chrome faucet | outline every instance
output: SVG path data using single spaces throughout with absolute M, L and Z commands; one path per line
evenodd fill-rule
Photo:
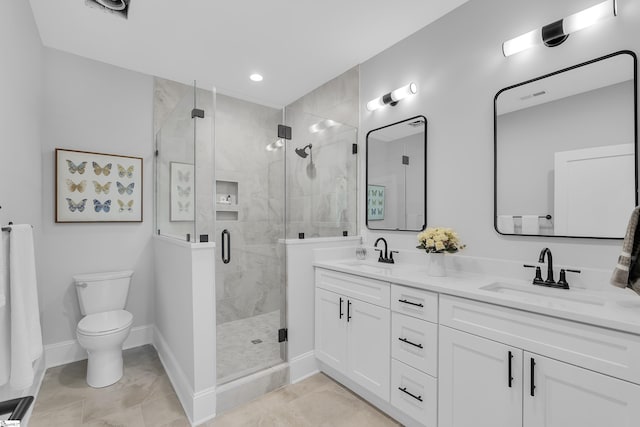
M 395 263 L 393 257 L 393 253 L 399 253 L 396 251 L 391 251 L 388 254 L 388 245 L 386 240 L 382 236 L 376 240 L 374 245 L 374 249 L 379 252 L 378 262 L 385 263 L 391 263 L 391 264 Z M 377 245 L 381 240 L 384 244 L 384 253 L 382 248 L 378 250 Z

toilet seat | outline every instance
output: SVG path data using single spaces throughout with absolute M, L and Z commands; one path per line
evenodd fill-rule
M 124 310 L 114 310 L 105 312 L 92 314 L 86 316 L 78 322 L 77 332 L 86 335 L 102 335 L 115 333 L 130 327 L 134 316 L 129 312 Z

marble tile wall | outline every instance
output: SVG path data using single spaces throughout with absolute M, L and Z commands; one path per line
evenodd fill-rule
M 287 142 L 287 228 L 286 232 L 287 238 L 297 238 L 299 233 L 304 233 L 306 238 L 315 237 L 341 236 L 345 230 L 350 235 L 357 235 L 357 156 L 352 153 L 352 144 L 357 143 L 357 132 L 359 109 L 359 69 L 355 67 L 323 85 L 286 107 L 286 120 L 288 125 L 292 127 L 292 140 Z M 310 155 L 304 159 L 295 154 L 295 149 L 303 147 L 312 143 L 313 166 Z M 314 132 L 318 125 L 326 127 L 329 122 L 329 127 L 319 132 Z
M 220 258 L 216 258 L 217 325 L 282 309 L 284 290 L 284 250 L 277 241 L 284 237 L 284 150 L 268 151 L 264 148 L 276 139 L 277 125 L 282 122 L 282 111 L 219 94 L 216 98 L 216 124 L 215 129 L 216 151 L 215 163 L 216 179 L 237 183 L 236 205 L 232 205 L 237 211 L 237 219 L 224 220 L 220 219 L 216 222 L 215 240 L 219 242 L 222 231 L 228 230 L 231 237 L 231 262 L 224 264 Z

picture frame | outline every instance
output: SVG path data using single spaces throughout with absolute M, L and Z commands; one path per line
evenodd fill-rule
M 378 185 L 368 185 L 367 192 L 367 219 L 370 221 L 380 220 L 384 220 L 385 206 L 385 187 Z
M 170 162 L 170 221 L 195 221 L 195 170 L 193 164 L 177 162 Z
M 55 148 L 55 223 L 143 222 L 143 158 L 137 157 Z

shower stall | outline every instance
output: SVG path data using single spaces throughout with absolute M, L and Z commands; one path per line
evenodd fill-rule
M 259 390 L 259 385 L 251 386 L 253 378 L 270 375 L 266 381 L 271 389 L 288 383 L 287 354 L 287 296 L 286 257 L 287 243 L 293 239 L 356 235 L 356 128 L 291 107 L 275 108 L 157 78 L 154 104 L 156 133 L 155 188 L 155 227 L 163 246 L 171 242 L 195 250 L 200 247 L 209 247 L 212 255 L 203 258 L 212 272 L 212 301 L 204 303 L 191 296 L 186 304 L 195 308 L 190 316 L 192 343 L 176 333 L 166 348 L 198 346 L 197 334 L 213 343 L 215 359 L 208 361 L 214 368 L 215 384 L 197 385 L 199 375 L 186 368 L 184 378 L 191 378 L 190 395 L 203 396 L 214 389 L 219 412 L 238 402 L 238 391 L 222 396 L 240 383 Z M 156 250 L 159 280 L 157 314 L 160 335 L 170 335 L 175 322 L 181 323 L 185 317 L 172 312 L 171 305 L 183 296 L 175 288 L 196 287 L 177 277 L 167 282 L 180 256 Z M 203 354 L 195 350 L 181 358 L 189 363 L 193 359 L 207 370 L 207 361 L 198 359 Z M 289 127 L 291 139 L 277 137 L 279 125 Z M 200 320 L 207 317 L 206 303 L 211 310 L 214 326 Z M 179 360 L 181 356 L 165 356 L 159 351 L 161 359 Z M 200 267 L 188 267 L 186 275 Z M 206 312 L 200 315 L 195 313 L 197 307 Z

